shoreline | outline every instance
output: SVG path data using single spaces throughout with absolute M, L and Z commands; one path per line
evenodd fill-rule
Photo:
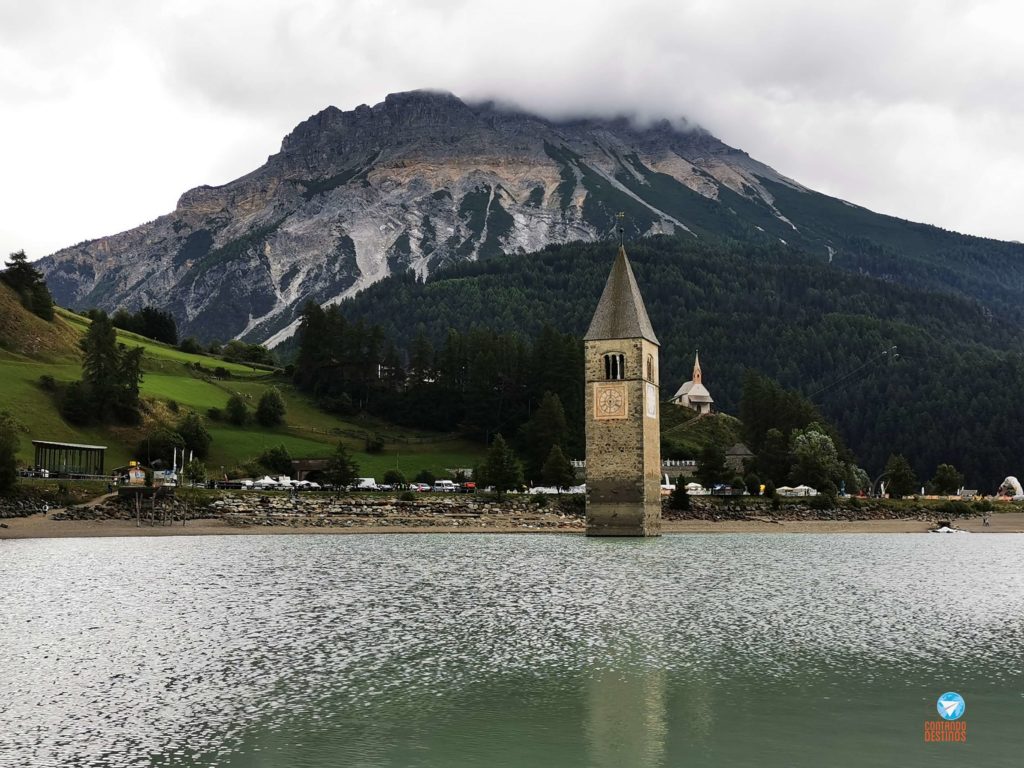
M 271 525 L 238 526 L 221 519 L 196 519 L 185 525 L 138 526 L 131 520 L 56 520 L 39 515 L 4 520 L 8 527 L 0 529 L 0 541 L 48 538 L 104 538 L 152 536 L 291 535 L 437 534 L 542 534 L 583 535 L 583 526 L 554 528 L 477 525 L 386 526 L 376 525 L 317 527 L 313 526 Z M 880 533 L 926 533 L 934 524 L 918 519 L 844 521 L 819 520 L 809 521 L 784 521 L 724 520 L 720 521 L 694 520 L 663 521 L 662 534 L 697 534 L 773 533 L 784 534 Z M 956 527 L 972 533 L 1024 533 L 1024 513 L 1013 512 L 992 515 L 990 526 L 984 527 L 980 517 L 957 521 Z

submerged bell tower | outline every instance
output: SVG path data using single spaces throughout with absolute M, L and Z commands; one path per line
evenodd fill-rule
M 586 479 L 587 485 L 586 530 L 587 536 L 660 536 L 661 519 L 660 478 L 659 346 L 624 248 L 621 245 L 587 333 L 584 337 L 586 402 Z

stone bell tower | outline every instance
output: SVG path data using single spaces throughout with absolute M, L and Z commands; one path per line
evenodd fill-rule
M 620 246 L 617 256 L 589 328 L 585 336 L 587 536 L 658 536 L 661 526 L 658 342 L 651 325 L 624 248 Z

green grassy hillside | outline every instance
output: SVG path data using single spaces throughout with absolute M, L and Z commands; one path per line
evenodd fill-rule
M 698 457 L 703 449 L 709 445 L 714 445 L 725 450 L 742 441 L 742 426 L 739 420 L 729 415 L 719 413 L 699 415 L 683 407 L 665 404 L 662 409 L 661 430 L 663 441 L 663 458 L 686 459 Z
M 253 410 L 261 395 L 271 386 L 279 388 L 287 406 L 284 427 L 269 430 L 254 424 L 243 428 L 205 419 L 213 440 L 207 463 L 213 473 L 244 463 L 271 447 L 284 444 L 294 459 L 329 456 L 340 439 L 349 446 L 365 475 L 379 476 L 395 466 L 411 477 L 423 467 L 441 475 L 447 467 L 469 467 L 478 462 L 483 449 L 478 445 L 448 436 L 399 428 L 377 419 L 344 420 L 319 410 L 280 374 L 201 355 L 190 354 L 119 329 L 119 342 L 145 348 L 141 394 L 145 405 L 144 424 L 138 427 L 78 427 L 63 421 L 51 393 L 40 386 L 40 376 L 50 376 L 59 383 L 80 379 L 79 340 L 89 325 L 89 319 L 58 308 L 54 323 L 47 323 L 24 310 L 13 293 L 0 283 L 0 409 L 10 411 L 25 427 L 18 458 L 29 464 L 33 459 L 32 439 L 108 445 L 106 467 L 124 466 L 130 459 L 146 460 L 135 449 L 150 428 L 190 408 L 205 416 L 209 408 L 224 408 L 231 394 L 242 394 Z M 365 452 L 365 435 L 374 435 L 385 441 L 383 450 L 372 455 Z M 227 370 L 232 378 L 222 379 L 212 375 L 217 366 Z

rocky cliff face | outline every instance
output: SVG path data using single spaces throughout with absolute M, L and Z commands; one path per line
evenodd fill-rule
M 468 105 L 450 94 L 413 92 L 389 95 L 382 104 L 346 112 L 330 107 L 300 124 L 284 140 L 280 151 L 254 172 L 221 187 L 199 187 L 183 194 L 174 212 L 129 231 L 62 250 L 38 262 L 58 302 L 75 308 L 156 306 L 173 312 L 183 335 L 275 344 L 294 333 L 298 309 L 309 299 L 324 303 L 339 300 L 393 273 L 410 269 L 422 276 L 449 262 L 539 249 L 551 243 L 614 237 L 617 213 L 622 211 L 627 237 L 663 232 L 698 237 L 710 234 L 784 240 L 798 230 L 776 205 L 777 190 L 800 193 L 803 188 L 699 129 L 685 129 L 662 123 L 639 129 L 625 120 L 582 120 L 560 123 L 487 105 Z

